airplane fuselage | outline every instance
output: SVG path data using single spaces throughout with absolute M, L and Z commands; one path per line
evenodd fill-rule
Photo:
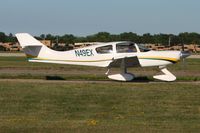
M 137 56 L 141 67 L 160 66 L 164 66 L 178 62 L 180 60 L 180 56 L 181 52 L 179 51 L 151 51 L 141 52 L 137 44 L 134 44 L 136 49 L 136 51 L 130 52 L 126 51 L 122 52 L 118 52 L 116 47 L 118 43 L 119 44 L 123 43 L 125 42 L 111 42 L 113 43 L 108 43 L 81 48 L 63 52 L 60 52 L 52 50 L 44 50 L 44 52 L 39 54 L 37 57 L 30 56 L 27 54 L 28 57 L 30 62 L 40 62 L 53 63 L 64 64 L 81 65 L 90 66 L 103 67 L 107 67 L 113 60 L 117 58 L 121 58 L 132 57 Z M 107 46 L 112 46 L 112 50 L 109 51 L 104 53 L 104 52 L 100 53 L 96 50 L 101 47 L 105 47 Z M 42 48 L 45 49 L 45 47 Z

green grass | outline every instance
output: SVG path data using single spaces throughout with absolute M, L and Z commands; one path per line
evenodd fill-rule
M 70 75 L 68 74 L 58 74 L 60 75 L 56 74 L 51 75 L 37 74 L 26 73 L 18 74 L 10 74 L 2 73 L 4 74 L 0 74 L 0 79 L 36 79 L 53 80 L 86 80 L 91 81 L 95 80 L 96 81 L 109 80 L 106 76 L 102 75 L 91 74 L 83 75 L 79 74 L 81 75 L 73 74 L 75 75 L 71 74 Z
M 10 81 L 0 81 L 0 132 L 6 133 L 7 132 L 15 133 L 22 132 L 52 133 L 59 132 L 78 132 L 82 133 L 89 132 L 95 133 L 110 132 L 120 133 L 133 132 L 162 132 L 167 133 L 176 132 L 200 132 L 200 87 L 199 83 L 150 83 L 146 82 L 142 83 L 123 83 L 119 82 L 99 83 L 88 83 L 82 82 L 72 83 L 49 81 L 43 83 L 34 81 L 28 83 L 24 82 Z M 108 80 L 104 74 L 107 70 L 103 68 L 64 65 L 37 63 L 28 63 L 24 57 L 0 57 L 0 79 L 34 79 L 57 80 Z M 179 81 L 200 81 L 200 59 L 187 59 L 187 63 L 186 67 L 182 67 L 180 63 L 169 66 L 169 70 L 176 75 Z M 137 74 L 141 80 L 152 81 L 152 76 L 158 72 L 158 68 L 132 68 L 128 71 Z M 118 68 L 113 70 L 117 72 Z
M 179 132 L 200 132 L 200 93 L 199 84 L 160 83 L 154 84 L 145 84 L 123 83 L 114 82 L 108 84 L 88 83 L 81 83 L 77 84 L 73 83 L 32 83 L 23 83 L 0 81 L 0 132 L 26 132 L 43 132 L 51 133 L 60 132 L 79 132 L 83 133 L 88 132 L 96 133 L 109 132 L 122 133 L 131 132 Z

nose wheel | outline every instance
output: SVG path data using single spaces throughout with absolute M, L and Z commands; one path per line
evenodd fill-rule
M 171 81 L 175 81 L 176 79 L 176 77 L 169 71 L 168 71 L 166 67 L 159 67 L 164 74 L 163 75 L 159 75 L 153 76 L 154 79 L 163 80 L 161 81 L 166 81 L 170 82 Z

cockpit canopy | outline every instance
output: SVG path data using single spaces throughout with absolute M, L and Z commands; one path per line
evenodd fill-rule
M 116 46 L 116 52 L 119 53 L 126 53 L 137 52 L 137 50 L 134 43 L 130 42 L 132 43 L 123 42 L 125 43 L 117 43 Z
M 108 54 L 113 52 L 113 46 L 111 45 L 107 45 L 105 46 L 97 47 L 96 50 L 97 53 L 100 54 Z
M 136 44 L 132 42 L 122 42 L 114 44 L 116 45 L 116 53 L 126 53 L 141 52 L 146 52 L 150 51 L 149 49 L 144 46 L 140 44 Z M 114 51 L 113 48 L 113 44 L 109 44 L 109 45 L 98 47 L 96 48 L 96 52 L 99 54 L 108 54 L 113 52 Z

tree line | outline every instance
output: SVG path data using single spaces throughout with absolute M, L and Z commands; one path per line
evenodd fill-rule
M 171 46 L 172 45 L 176 45 L 184 43 L 185 44 L 196 44 L 200 45 L 200 35 L 199 33 L 191 32 L 192 33 L 187 32 L 181 33 L 177 35 L 171 34 L 154 34 L 146 33 L 142 35 L 139 35 L 135 33 L 131 32 L 126 32 L 119 34 L 111 34 L 107 32 L 99 32 L 99 33 L 91 35 L 84 37 L 75 36 L 71 34 L 67 34 L 60 36 L 61 35 L 43 34 L 39 35 L 41 36 L 36 36 L 37 39 L 42 40 L 51 40 L 52 43 L 58 43 L 73 44 L 77 42 L 102 42 L 121 41 L 132 41 L 136 43 L 149 44 L 157 44 L 168 45 L 170 41 Z M 17 40 L 15 36 L 11 33 L 8 35 L 2 32 L 0 32 L 0 42 L 4 42 L 2 43 L 9 42 L 13 42 L 13 43 L 17 42 Z

